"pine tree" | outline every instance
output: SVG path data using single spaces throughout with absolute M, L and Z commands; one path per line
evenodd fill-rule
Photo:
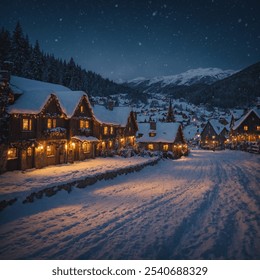
M 3 66 L 4 61 L 9 60 L 10 58 L 10 56 L 11 40 L 10 33 L 8 31 L 3 28 L 2 28 L 0 32 L 0 67 Z
M 9 96 L 11 91 L 9 85 L 9 77 L 8 79 L 1 74 L 3 73 L 0 73 L 0 133 L 0 173 L 4 172 L 5 170 L 6 163 L 7 159 L 8 141 L 9 127 L 9 116 L 7 112 L 7 109 L 9 101 Z
M 28 50 L 28 45 L 25 38 L 24 37 L 23 33 L 22 28 L 19 21 L 18 21 L 14 31 L 13 33 L 11 47 L 11 57 L 14 64 L 13 70 L 13 74 L 18 75 L 23 75 L 23 68 L 26 63 L 26 57 L 25 55 Z
M 173 109 L 171 99 L 170 102 L 166 118 L 166 122 L 175 122 L 175 119 Z

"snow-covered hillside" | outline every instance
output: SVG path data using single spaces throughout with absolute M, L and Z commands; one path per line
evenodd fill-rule
M 168 76 L 155 77 L 151 79 L 146 79 L 142 77 L 136 78 L 127 82 L 131 85 L 136 86 L 141 84 L 145 84 L 148 86 L 159 83 L 163 87 L 169 85 L 173 86 L 173 85 L 177 86 L 184 85 L 188 86 L 199 83 L 210 84 L 223 79 L 235 73 L 235 70 L 224 70 L 217 68 L 200 68 L 196 69 L 192 69 L 180 74 Z
M 155 166 L 145 168 L 140 172 L 118 177 L 109 181 L 103 181 L 84 189 L 75 189 L 69 194 L 62 192 L 55 196 L 24 205 L 18 202 L 0 213 L 0 259 L 7 259 L 260 259 L 260 191 L 259 186 L 260 176 L 259 171 L 260 159 L 258 155 L 235 151 L 221 151 L 217 152 L 198 150 L 194 150 L 189 157 L 177 161 L 163 160 Z

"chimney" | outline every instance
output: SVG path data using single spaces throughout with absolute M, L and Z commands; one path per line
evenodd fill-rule
M 156 122 L 154 121 L 150 121 L 150 129 L 152 130 L 156 130 Z
M 108 110 L 111 110 L 112 111 L 114 107 L 114 101 L 112 100 L 108 100 L 107 105 Z

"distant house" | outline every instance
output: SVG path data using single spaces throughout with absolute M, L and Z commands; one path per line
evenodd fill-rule
M 170 122 L 166 123 L 158 122 L 151 122 L 149 123 L 139 123 L 138 126 L 139 128 L 137 136 L 137 141 L 140 149 L 145 149 L 145 150 L 165 152 L 165 153 L 169 152 L 173 153 L 174 158 L 178 158 L 183 155 L 187 155 L 188 151 L 188 147 L 184 138 L 181 125 L 178 123 Z
M 256 109 L 252 109 L 249 111 L 243 116 L 235 122 L 231 128 L 231 138 L 230 140 L 234 142 L 240 142 L 247 141 L 251 142 L 260 141 L 260 108 L 254 108 Z
M 228 137 L 229 129 L 228 130 L 228 125 L 226 126 L 219 122 L 220 121 L 216 119 L 212 119 L 208 121 L 204 127 L 201 132 L 200 146 L 203 148 L 208 148 L 210 149 L 218 147 L 223 147 L 225 142 Z

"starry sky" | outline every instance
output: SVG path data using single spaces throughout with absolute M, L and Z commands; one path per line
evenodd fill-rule
M 13 31 L 17 21 L 19 20 L 25 33 L 33 44 L 38 39 L 42 50 L 63 59 L 73 57 L 76 63 L 87 70 L 95 71 L 105 77 L 116 81 L 121 79 L 127 80 L 142 76 L 148 78 L 156 76 L 177 74 L 194 68 L 219 67 L 217 68 L 238 70 L 260 61 L 260 0 L 242 0 L 131 0 L 62 0 L 1 0 L 0 19 L 0 26 Z

